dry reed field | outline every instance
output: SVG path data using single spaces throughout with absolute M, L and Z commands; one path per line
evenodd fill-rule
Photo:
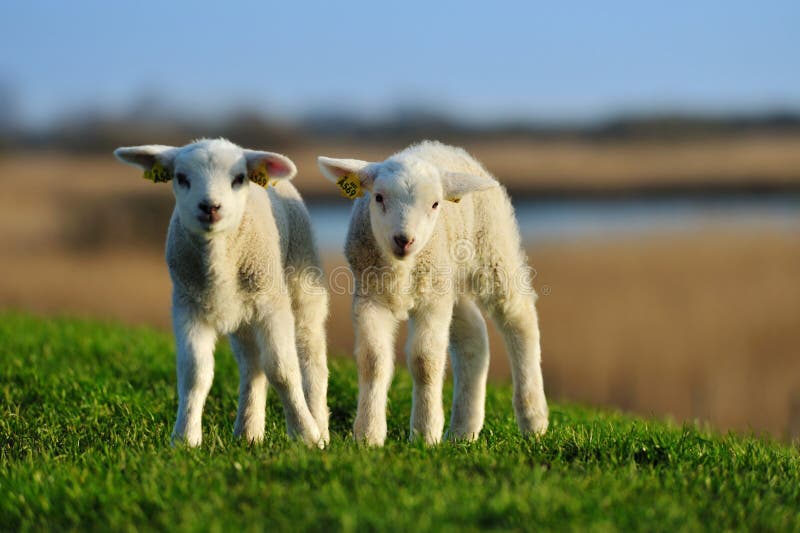
M 608 191 L 636 188 L 644 189 L 668 186 L 704 186 L 768 184 L 780 185 L 800 183 L 800 136 L 754 135 L 725 139 L 712 139 L 694 142 L 618 141 L 595 142 L 579 141 L 533 141 L 514 139 L 458 143 L 474 155 L 513 192 L 522 194 L 541 189 L 556 189 L 570 191 Z M 369 145 L 354 147 L 350 144 L 301 146 L 291 154 L 300 169 L 311 169 L 311 179 L 305 171 L 300 177 L 299 186 L 307 194 L 324 194 L 328 192 L 316 169 L 316 156 L 351 157 L 372 161 L 384 159 L 403 147 L 394 145 Z
M 550 243 L 528 250 L 536 276 L 542 327 L 546 386 L 550 397 L 618 407 L 635 412 L 707 421 L 722 429 L 769 431 L 780 438 L 800 437 L 800 241 L 795 230 L 773 231 L 710 227 L 701 231 L 599 241 L 577 240 Z M 50 154 L 7 155 L 0 158 L 0 177 L 9 200 L 0 212 L 0 308 L 31 310 L 38 313 L 99 317 L 111 320 L 169 328 L 169 281 L 161 250 L 172 201 L 168 187 L 157 187 L 138 178 L 135 171 L 118 165 L 112 158 Z M 525 147 L 498 145 L 472 149 L 514 191 L 523 192 L 531 182 L 622 187 L 655 161 L 665 173 L 671 158 L 664 152 L 642 150 L 640 162 L 614 163 L 627 158 L 622 147 Z M 747 174 L 777 183 L 799 180 L 785 169 L 800 169 L 800 152 L 796 139 L 785 143 L 748 144 L 738 148 L 722 141 L 717 149 L 681 147 L 670 180 L 702 172 L 711 180 L 743 180 Z M 353 344 L 348 295 L 334 295 L 328 327 L 332 354 L 348 356 Z M 302 149 L 295 158 L 303 171 L 296 184 L 308 194 L 319 194 L 326 185 Z M 492 379 L 508 380 L 508 368 L 502 343 L 492 328 Z M 313 153 L 380 159 L 391 151 L 346 152 L 344 147 L 317 147 Z M 668 174 L 653 171 L 636 183 L 664 183 Z M 344 264 L 340 252 L 326 254 L 326 270 Z M 533 166 L 529 175 L 507 165 L 515 158 Z M 702 170 L 713 160 L 719 162 L 719 171 Z M 398 342 L 398 361 L 402 361 L 403 331 Z
M 540 189 L 563 189 L 569 191 L 643 189 L 676 185 L 709 186 L 742 185 L 799 185 L 800 181 L 800 135 L 754 134 L 729 138 L 692 141 L 541 141 L 514 139 L 459 143 L 474 155 L 516 195 Z M 135 179 L 137 170 L 121 167 L 112 156 L 63 154 L 54 152 L 14 153 L 0 154 L 0 181 L 25 179 L 28 187 L 65 187 L 76 192 L 133 192 L 146 195 L 145 190 Z M 395 143 L 373 142 L 357 145 L 350 142 L 309 142 L 283 149 L 297 164 L 300 171 L 294 182 L 305 196 L 334 196 L 329 185 L 320 175 L 316 163 L 316 156 L 350 157 L 373 161 L 382 160 L 403 147 Z

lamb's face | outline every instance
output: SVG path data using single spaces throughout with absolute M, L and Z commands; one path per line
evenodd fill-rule
M 372 184 L 372 193 L 369 199 L 370 220 L 374 237 L 385 253 L 398 259 L 405 259 L 413 256 L 427 244 L 434 230 L 444 197 L 438 168 L 420 160 L 408 160 L 397 162 L 390 160 L 380 166 Z
M 114 153 L 122 161 L 139 167 L 145 171 L 145 177 L 155 182 L 172 181 L 178 216 L 182 226 L 191 232 L 208 236 L 232 230 L 240 225 L 251 189 L 272 182 L 292 179 L 296 174 L 296 167 L 290 159 L 280 154 L 244 149 L 224 139 L 204 139 L 182 147 L 151 145 L 118 148 Z
M 402 260 L 412 257 L 426 246 L 433 234 L 444 201 L 458 202 L 464 195 L 497 187 L 498 183 L 489 176 L 452 172 L 441 168 L 419 157 L 402 152 L 381 163 L 369 163 L 361 160 L 318 157 L 318 164 L 325 177 L 339 186 L 347 197 L 354 198 L 362 188 L 371 193 L 368 198 L 371 227 L 376 241 L 387 257 Z
M 226 232 L 239 226 L 244 212 L 250 186 L 246 158 L 243 150 L 233 145 L 211 147 L 200 145 L 191 145 L 179 151 L 174 159 L 173 167 L 174 171 L 173 190 L 176 200 L 177 211 L 182 225 L 190 231 L 199 234 L 210 234 Z

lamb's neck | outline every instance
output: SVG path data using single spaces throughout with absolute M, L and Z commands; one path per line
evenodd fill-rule
M 228 333 L 234 330 L 253 313 L 253 308 L 243 296 L 240 284 L 241 279 L 238 268 L 242 245 L 242 237 L 239 231 L 205 235 L 192 234 L 177 226 L 172 235 L 171 247 L 168 253 L 168 261 L 175 288 L 177 301 L 186 306 L 194 313 L 221 333 Z
M 383 249 L 381 253 L 384 265 L 390 269 L 395 276 L 402 278 L 409 276 L 416 266 L 416 256 L 408 257 L 403 259 L 399 259 Z
M 191 234 L 190 237 L 193 246 L 203 258 L 203 263 L 206 267 L 208 272 L 211 276 L 216 276 L 227 274 L 228 266 L 235 268 L 236 263 L 235 259 L 238 255 L 240 246 L 240 241 L 238 232 L 233 231 L 216 234 L 202 235 Z
M 227 280 L 236 278 L 235 273 L 236 261 L 239 251 L 240 238 L 237 231 L 208 235 L 196 234 L 188 230 L 176 221 L 167 255 L 167 260 L 174 282 L 196 298 L 201 296 Z

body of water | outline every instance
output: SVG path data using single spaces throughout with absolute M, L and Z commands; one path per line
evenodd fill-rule
M 640 235 L 684 232 L 712 228 L 735 230 L 757 229 L 800 230 L 800 194 L 762 197 L 660 198 L 632 199 L 571 199 L 523 200 L 514 202 L 521 232 L 526 245 L 577 239 L 612 239 Z M 318 243 L 325 250 L 341 250 L 344 243 L 352 204 L 344 200 L 342 202 L 308 203 Z

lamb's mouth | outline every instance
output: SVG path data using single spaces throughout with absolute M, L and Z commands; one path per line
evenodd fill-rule
M 411 254 L 410 250 L 403 250 L 396 248 L 398 247 L 393 247 L 392 251 L 394 256 L 399 259 L 403 259 L 407 258 Z
M 209 229 L 216 223 L 220 221 L 221 217 L 216 214 L 201 214 L 196 217 L 201 224 L 204 228 Z

